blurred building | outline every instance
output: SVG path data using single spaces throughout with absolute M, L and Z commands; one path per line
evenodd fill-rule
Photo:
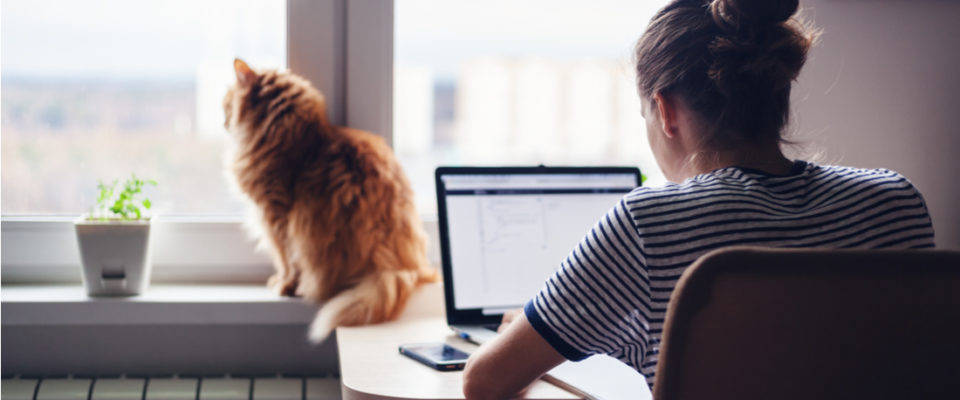
M 424 211 L 429 211 L 435 202 L 432 182 L 433 170 L 438 165 L 637 165 L 654 182 L 664 181 L 647 144 L 640 102 L 636 92 L 632 65 L 612 60 L 569 61 L 538 58 L 489 57 L 470 60 L 462 64 L 454 82 L 437 81 L 428 68 L 401 65 L 396 68 L 394 99 L 394 145 L 413 183 Z
M 636 164 L 642 159 L 644 127 L 638 98 L 633 92 L 634 83 L 629 67 L 615 61 L 560 61 L 531 58 L 487 58 L 466 63 L 457 81 L 455 143 L 459 153 L 466 162 L 574 164 Z

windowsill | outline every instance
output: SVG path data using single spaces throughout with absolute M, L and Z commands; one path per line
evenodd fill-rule
M 162 215 L 153 220 L 151 229 L 152 283 L 164 284 L 187 282 L 208 285 L 262 285 L 274 272 L 271 259 L 265 252 L 255 250 L 257 244 L 244 229 L 239 216 L 231 217 L 166 216 Z M 5 216 L 0 216 L 3 260 L 3 285 L 72 283 L 79 286 L 81 265 L 73 219 L 77 216 Z M 428 260 L 435 267 L 440 265 L 438 222 L 436 215 L 422 216 L 428 239 Z
M 307 324 L 315 315 L 317 307 L 297 299 L 281 297 L 262 285 L 152 285 L 143 295 L 131 297 L 88 297 L 81 285 L 3 285 L 0 294 L 3 326 L 72 325 L 209 325 L 213 324 L 230 325 L 288 325 Z

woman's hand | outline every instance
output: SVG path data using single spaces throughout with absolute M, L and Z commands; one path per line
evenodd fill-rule
M 517 319 L 517 317 L 523 313 L 523 308 L 518 308 L 518 309 L 506 311 L 503 316 L 501 323 L 497 329 L 497 333 L 502 333 L 513 321 Z
M 564 357 L 539 335 L 526 318 L 521 309 L 509 313 L 511 317 L 504 316 L 504 324 L 500 327 L 503 332 L 491 341 L 483 345 L 469 357 L 464 372 L 464 393 L 467 398 L 479 400 L 490 399 L 498 400 L 515 397 L 534 381 L 554 367 L 565 361 Z

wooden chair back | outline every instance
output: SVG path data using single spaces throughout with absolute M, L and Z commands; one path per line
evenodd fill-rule
M 653 393 L 655 400 L 712 399 L 960 399 L 960 252 L 925 250 L 910 251 L 731 248 L 708 253 L 687 269 L 677 284 L 668 308 Z

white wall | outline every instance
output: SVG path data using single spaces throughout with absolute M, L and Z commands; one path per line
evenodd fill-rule
M 960 2 L 944 0 L 805 0 L 800 4 L 823 32 L 820 44 L 813 49 L 793 94 L 794 120 L 791 128 L 806 148 L 802 153 L 809 159 L 811 154 L 818 153 L 813 159 L 821 163 L 888 168 L 900 172 L 912 181 L 924 195 L 934 222 L 938 247 L 960 249 L 960 98 L 960 22 Z

